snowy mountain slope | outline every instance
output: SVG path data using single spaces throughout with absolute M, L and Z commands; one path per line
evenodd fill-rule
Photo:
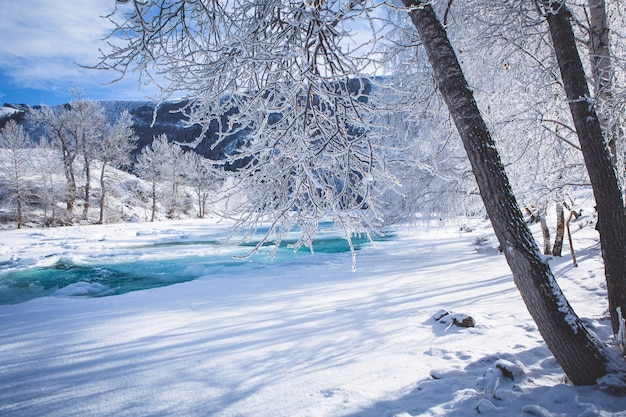
M 18 110 L 12 107 L 8 107 L 2 106 L 0 108 L 0 119 L 4 118 L 8 118 L 11 114 L 16 113 Z
M 106 118 L 109 123 L 114 123 L 123 110 L 128 110 L 133 119 L 133 127 L 138 137 L 136 153 L 140 152 L 142 148 L 152 143 L 155 136 L 165 134 L 172 140 L 182 143 L 195 143 L 202 132 L 200 126 L 188 126 L 184 123 L 185 117 L 178 110 L 186 103 L 182 102 L 166 102 L 158 104 L 156 118 L 154 114 L 156 103 L 143 101 L 99 101 L 104 110 Z M 226 153 L 232 153 L 234 149 L 234 144 L 239 143 L 245 139 L 245 132 L 241 132 L 225 139 L 221 144 L 213 146 L 218 137 L 215 133 L 219 129 L 217 120 L 214 125 L 194 149 L 203 156 L 218 160 L 223 158 Z M 30 107 L 22 105 L 5 105 L 2 109 L 7 109 L 4 114 L 0 113 L 0 128 L 4 126 L 7 120 L 13 119 L 22 124 L 33 140 L 38 140 L 44 132 L 38 127 L 30 125 L 25 118 L 26 113 Z

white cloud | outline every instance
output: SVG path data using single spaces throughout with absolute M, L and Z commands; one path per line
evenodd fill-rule
M 101 39 L 111 30 L 111 24 L 101 17 L 111 11 L 106 5 L 113 6 L 113 2 L 106 2 L 99 0 L 83 0 L 79 2 L 68 0 L 30 0 L 17 2 L 10 0 L 0 0 L 2 15 L 0 19 L 0 38 L 5 40 L 0 46 L 0 60 L 5 61 L 15 56 L 24 58 L 61 57 L 78 60 L 85 59 L 92 60 L 97 57 L 99 47 L 105 45 Z
M 100 55 L 99 49 L 106 49 L 106 42 L 102 39 L 109 34 L 113 27 L 111 23 L 102 17 L 113 11 L 115 4 L 114 0 L 25 0 L 21 1 L 9 0 L 0 0 L 0 65 L 0 72 L 9 78 L 8 82 L 14 86 L 52 91 L 66 91 L 70 87 L 81 87 L 88 91 L 92 87 L 102 91 L 102 84 L 112 81 L 119 74 L 82 68 L 78 65 L 96 65 Z M 119 90 L 122 85 L 136 91 L 136 79 L 111 87 Z

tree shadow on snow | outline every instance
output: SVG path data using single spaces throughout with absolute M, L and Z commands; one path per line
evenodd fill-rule
M 463 417 L 479 415 L 492 416 L 533 416 L 540 417 L 573 416 L 604 416 L 625 417 L 626 398 L 609 396 L 593 387 L 577 387 L 566 384 L 562 369 L 544 345 L 515 353 L 498 353 L 486 356 L 468 364 L 463 369 L 431 370 L 429 379 L 420 380 L 410 392 L 399 398 L 384 400 L 374 403 L 370 407 L 343 417 L 395 417 L 432 416 Z

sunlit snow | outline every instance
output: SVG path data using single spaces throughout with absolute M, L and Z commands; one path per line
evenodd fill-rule
M 522 302 L 486 221 L 478 220 L 469 227 L 414 225 L 395 229 L 389 239 L 362 244 L 357 256 L 357 272 L 351 272 L 351 254 L 343 251 L 282 252 L 272 261 L 261 254 L 242 260 L 230 257 L 246 248 L 220 245 L 225 234 L 223 222 L 189 221 L 0 231 L 0 277 L 64 265 L 97 267 L 125 265 L 130 273 L 158 278 L 189 275 L 190 280 L 166 286 L 94 297 L 100 291 L 112 291 L 116 286 L 80 280 L 24 302 L 0 305 L 0 416 L 244 416 L 275 417 L 322 416 L 371 417 L 515 415 L 568 416 L 625 416 L 626 399 L 606 394 L 594 387 L 571 387 L 539 335 Z M 549 262 L 573 307 L 601 337 L 607 340 L 610 326 L 606 316 L 606 297 L 596 232 L 590 225 L 574 231 L 579 267 L 572 268 L 568 255 Z M 473 316 L 477 327 L 462 328 L 439 322 L 432 317 L 441 310 Z

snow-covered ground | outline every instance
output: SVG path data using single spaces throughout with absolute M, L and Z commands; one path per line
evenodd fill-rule
M 1 106 L 0 107 L 0 117 L 2 117 L 7 116 L 16 112 L 17 110 L 11 107 Z
M 539 335 L 513 283 L 506 263 L 485 221 L 476 221 L 471 232 L 452 226 L 415 225 L 396 229 L 392 238 L 367 244 L 358 252 L 356 272 L 352 273 L 350 253 L 316 253 L 270 261 L 253 258 L 236 267 L 194 267 L 199 279 L 173 285 L 100 298 L 80 298 L 62 290 L 23 303 L 0 305 L 0 416 L 216 416 L 293 417 L 340 416 L 351 417 L 466 416 L 626 416 L 626 398 L 610 396 L 594 387 L 570 387 Z M 10 270 L 29 268 L 66 257 L 77 263 L 112 262 L 156 255 L 166 247 L 172 257 L 195 256 L 203 246 L 166 246 L 174 239 L 224 235 L 224 224 L 208 220 L 0 231 L 0 278 Z M 604 280 L 596 232 L 589 225 L 574 232 L 579 267 L 573 268 L 568 254 L 550 262 L 573 307 L 604 338 L 609 339 Z M 462 328 L 432 319 L 441 309 L 475 318 L 476 327 Z

